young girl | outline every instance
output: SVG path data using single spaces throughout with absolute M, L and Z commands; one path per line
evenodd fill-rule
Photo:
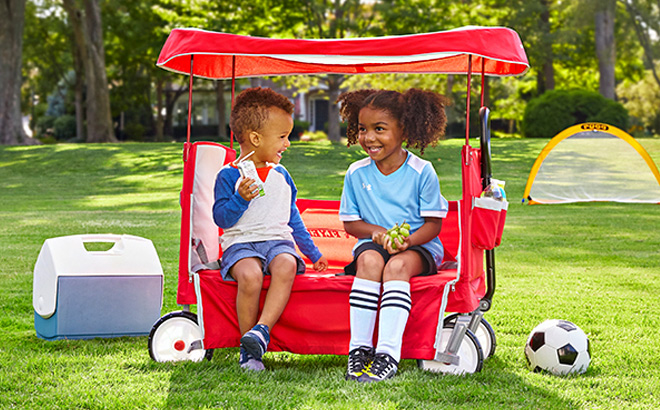
M 429 144 L 434 144 L 444 133 L 446 122 L 444 108 L 448 101 L 445 97 L 430 91 L 412 89 L 404 93 L 385 90 L 363 90 L 344 93 L 339 96 L 340 114 L 347 125 L 348 146 L 358 142 L 369 156 L 350 165 L 345 177 L 339 214 L 347 233 L 359 238 L 354 251 L 354 261 L 345 268 L 347 274 L 356 275 L 350 295 L 350 316 L 351 336 L 346 378 L 363 382 L 381 381 L 393 377 L 397 370 L 401 352 L 402 338 L 411 308 L 410 279 L 415 276 L 435 274 L 444 254 L 443 247 L 438 237 L 449 204 L 441 194 L 438 178 L 431 163 L 422 159 L 403 148 L 403 141 L 409 147 L 418 148 L 422 153 Z M 405 221 L 410 227 L 410 235 L 401 242 L 385 234 L 388 229 Z M 380 314 L 377 347 L 373 347 L 373 337 L 380 299 Z M 384 289 L 381 298 L 381 281 Z

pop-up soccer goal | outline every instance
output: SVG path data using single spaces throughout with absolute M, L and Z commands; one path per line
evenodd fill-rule
M 529 204 L 549 204 L 600 201 L 606 201 L 630 203 L 660 203 L 660 173 L 652 159 L 643 147 L 629 134 L 611 125 L 600 123 L 584 123 L 569 127 L 551 139 L 539 155 L 531 170 L 523 196 L 523 202 L 528 201 Z

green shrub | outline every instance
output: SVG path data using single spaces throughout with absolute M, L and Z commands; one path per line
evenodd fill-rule
M 130 122 L 125 125 L 124 129 L 125 139 L 133 141 L 144 141 L 145 127 L 138 122 Z
M 38 138 L 43 138 L 48 136 L 52 137 L 54 123 L 56 119 L 56 117 L 44 115 L 40 117 L 36 120 L 35 127 L 35 136 Z
M 54 121 L 53 128 L 55 139 L 59 141 L 72 139 L 76 137 L 76 120 L 74 116 L 70 115 L 64 115 L 59 117 Z
M 595 92 L 583 90 L 551 90 L 532 100 L 528 103 L 523 116 L 522 131 L 524 136 L 531 137 L 551 138 L 563 130 L 573 125 L 586 122 L 600 122 L 610 124 L 626 131 L 629 122 L 627 110 L 619 103 L 606 98 Z

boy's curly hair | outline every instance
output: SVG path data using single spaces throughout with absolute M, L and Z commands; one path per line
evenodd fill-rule
M 238 143 L 242 143 L 246 135 L 253 131 L 258 131 L 262 129 L 268 119 L 269 114 L 268 110 L 273 107 L 280 108 L 289 114 L 293 114 L 294 106 L 288 98 L 268 88 L 255 87 L 247 89 L 240 93 L 236 98 L 230 114 L 230 127 L 233 132 Z
M 440 138 L 444 136 L 447 120 L 444 107 L 450 104 L 449 99 L 435 92 L 412 88 L 404 93 L 395 91 L 366 89 L 342 93 L 336 102 L 340 103 L 340 115 L 343 121 L 347 123 L 347 130 L 348 146 L 358 143 L 358 120 L 359 112 L 362 108 L 367 107 L 384 110 L 397 119 L 403 130 L 407 147 L 418 148 L 422 155 L 427 145 L 434 145 Z

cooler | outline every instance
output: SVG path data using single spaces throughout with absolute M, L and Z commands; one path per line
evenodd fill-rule
M 48 340 L 148 335 L 153 325 L 160 317 L 163 293 L 163 273 L 157 253 L 151 241 L 138 236 L 103 234 L 99 235 L 75 235 L 47 239 L 40 252 L 34 269 L 33 298 L 35 329 L 38 337 Z M 85 244 L 109 242 L 110 249 L 101 251 L 88 251 Z

